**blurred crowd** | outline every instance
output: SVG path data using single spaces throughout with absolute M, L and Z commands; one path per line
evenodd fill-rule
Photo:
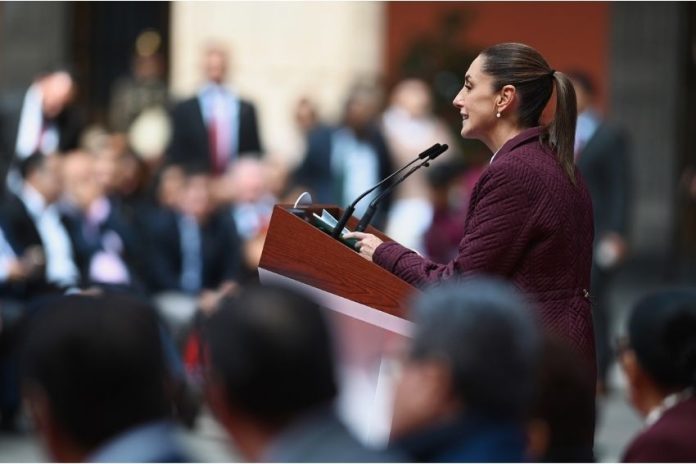
M 435 143 L 448 143 L 451 152 L 398 186 L 384 201 L 373 223 L 395 240 L 441 263 L 454 257 L 463 232 L 469 195 L 489 159 L 486 152 L 458 153 L 457 135 L 434 114 L 429 84 L 414 78 L 397 83 L 385 104 L 378 87 L 361 83 L 348 91 L 340 121 L 324 121 L 311 96 L 298 96 L 294 117 L 305 144 L 299 165 L 284 165 L 266 154 L 254 103 L 241 97 L 229 83 L 229 48 L 211 43 L 202 53 L 202 86 L 186 100 L 174 101 L 163 78 L 163 60 L 156 51 L 136 54 L 130 75 L 114 84 L 107 124 L 91 124 L 75 100 L 77 83 L 67 68 L 50 69 L 38 75 L 21 97 L 3 96 L 0 117 L 0 156 L 5 192 L 0 203 L 0 427 L 11 432 L 25 429 L 28 416 L 56 460 L 179 461 L 190 459 L 170 433 L 171 418 L 193 427 L 204 397 L 246 459 L 272 461 L 456 461 L 593 460 L 595 394 L 607 391 L 607 368 L 616 354 L 609 344 L 609 311 L 606 290 L 628 251 L 626 237 L 629 145 L 621 130 L 602 120 L 594 106 L 594 83 L 582 72 L 569 73 L 578 92 L 577 164 L 588 184 L 595 204 L 596 245 L 593 284 L 600 384 L 585 385 L 580 359 L 558 341 L 542 337 L 524 299 L 501 282 L 479 281 L 432 290 L 412 307 L 416 329 L 396 392 L 393 431 L 389 450 L 370 450 L 353 438 L 330 406 L 337 393 L 330 337 L 315 302 L 280 288 L 259 289 L 257 269 L 274 204 L 290 204 L 306 190 L 316 203 L 344 205 Z M 679 365 L 635 371 L 634 402 L 647 413 L 675 391 L 689 399 L 696 374 L 694 331 L 674 335 L 682 345 L 665 347 L 665 360 L 675 355 Z M 687 327 L 693 327 L 694 296 L 686 298 L 678 311 Z M 29 385 L 24 395 L 30 410 L 22 409 L 20 385 Z M 358 205 L 358 217 L 379 190 Z M 635 353 L 640 359 L 640 349 L 627 345 L 622 353 Z M 641 343 L 666 343 L 666 339 L 642 339 Z
M 79 82 L 68 68 L 53 68 L 39 74 L 22 95 L 3 96 L 0 114 L 0 158 L 4 182 L 0 211 L 0 326 L 3 387 L 0 391 L 0 419 L 4 429 L 16 429 L 21 418 L 16 355 L 16 336 L 41 300 L 65 293 L 122 293 L 154 304 L 184 376 L 181 388 L 185 395 L 201 370 L 198 347 L 200 321 L 211 314 L 222 298 L 258 281 L 257 269 L 274 204 L 291 203 L 305 190 L 311 193 L 315 203 L 343 205 L 436 142 L 455 145 L 447 128 L 433 113 L 429 86 L 413 78 L 397 85 L 385 109 L 379 88 L 361 83 L 348 92 L 340 121 L 333 123 L 322 121 L 319 109 L 308 96 L 299 96 L 293 117 L 306 142 L 301 164 L 288 166 L 265 154 L 255 104 L 239 95 L 229 83 L 230 50 L 222 43 L 210 43 L 201 53 L 201 87 L 190 97 L 175 101 L 163 80 L 163 59 L 156 49 L 136 50 L 129 75 L 114 82 L 106 124 L 89 121 L 76 98 Z M 426 253 L 429 246 L 442 255 L 453 252 L 462 223 L 463 194 L 452 196 L 462 165 L 453 170 L 435 162 L 432 180 L 420 171 L 385 200 L 374 222 L 397 239 Z M 448 211 L 450 240 L 444 243 L 436 226 L 443 211 Z

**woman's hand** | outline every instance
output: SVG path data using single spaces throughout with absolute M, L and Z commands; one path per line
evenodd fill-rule
M 342 238 L 353 238 L 358 240 L 355 247 L 359 254 L 370 261 L 372 261 L 373 254 L 378 246 L 384 242 L 374 235 L 360 232 L 351 232 L 342 236 Z

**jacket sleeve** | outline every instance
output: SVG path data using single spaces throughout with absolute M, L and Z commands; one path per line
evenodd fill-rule
M 504 276 L 509 275 L 527 248 L 532 231 L 531 226 L 534 222 L 535 208 L 528 193 L 529 188 L 523 184 L 529 179 L 505 167 L 492 166 L 483 175 L 473 193 L 463 238 L 460 243 L 458 256 L 452 261 L 446 264 L 437 264 L 396 243 L 384 243 L 378 247 L 373 257 L 376 263 L 413 285 L 422 286 L 452 277 L 458 274 L 481 273 Z

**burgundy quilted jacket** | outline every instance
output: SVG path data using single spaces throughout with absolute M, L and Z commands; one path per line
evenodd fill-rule
M 594 340 L 589 292 L 593 234 L 593 220 L 591 199 L 580 174 L 576 171 L 577 186 L 572 184 L 551 151 L 540 143 L 541 127 L 526 130 L 504 144 L 475 186 L 471 197 L 464 234 L 459 246 L 459 255 L 447 264 L 437 264 L 394 242 L 385 242 L 378 247 L 373 256 L 374 262 L 410 283 L 420 287 L 458 275 L 473 273 L 500 276 L 510 281 L 537 303 L 542 323 L 546 329 L 562 336 L 594 363 Z

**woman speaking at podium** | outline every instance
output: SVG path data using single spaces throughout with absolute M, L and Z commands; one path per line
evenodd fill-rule
M 589 359 L 594 370 L 594 341 L 589 291 L 593 233 L 592 205 L 588 191 L 574 164 L 574 138 L 576 118 L 576 98 L 572 85 L 566 76 L 552 69 L 535 49 L 519 43 L 502 43 L 483 50 L 468 68 L 463 88 L 452 102 L 462 116 L 461 135 L 465 138 L 482 140 L 494 154 L 472 192 L 464 233 L 455 259 L 447 264 L 435 263 L 394 242 L 383 242 L 374 235 L 354 232 L 347 236 L 360 239 L 356 247 L 363 256 L 415 286 L 422 287 L 445 279 L 477 273 L 499 276 L 512 282 L 536 302 L 544 328 L 561 336 Z M 548 126 L 540 126 L 541 114 L 556 87 L 556 106 L 554 118 Z

